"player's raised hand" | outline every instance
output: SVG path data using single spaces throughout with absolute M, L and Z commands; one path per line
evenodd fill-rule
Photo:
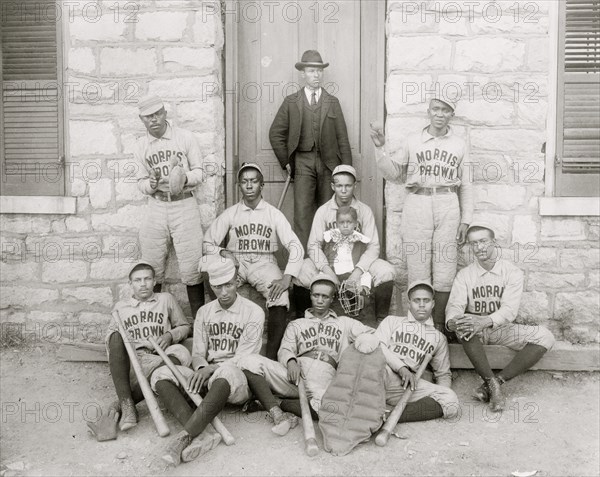
M 398 375 L 400 376 L 401 382 L 403 389 L 409 388 L 414 391 L 416 387 L 416 383 L 415 376 L 406 366 L 404 366 L 398 370 Z
M 385 143 L 385 137 L 383 125 L 380 121 L 372 121 L 370 124 L 371 129 L 370 134 L 372 140 L 376 147 L 382 147 Z

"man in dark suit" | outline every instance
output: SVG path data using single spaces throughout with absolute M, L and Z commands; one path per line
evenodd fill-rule
M 269 134 L 270 143 L 279 162 L 294 179 L 294 229 L 306 251 L 309 234 L 316 208 L 329 200 L 333 194 L 331 186 L 331 173 L 338 164 L 352 164 L 352 158 L 346 125 L 338 99 L 328 93 L 322 87 L 324 70 L 330 63 L 323 63 L 320 53 L 315 50 L 304 51 L 301 61 L 294 65 L 301 73 L 305 86 L 297 92 L 286 97 L 271 126 Z

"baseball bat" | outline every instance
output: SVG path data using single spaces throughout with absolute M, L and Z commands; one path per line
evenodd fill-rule
M 284 185 L 284 187 L 277 206 L 277 209 L 280 210 L 282 206 L 289 187 L 292 177 L 288 173 L 288 176 Z
M 121 319 L 116 309 L 112 314 L 117 324 L 132 365 L 150 413 L 158 433 L 162 437 L 167 437 L 170 433 L 168 425 L 161 411 L 155 396 L 146 377 L 143 372 L 135 350 L 131 344 L 129 335 L 125 329 Z
M 150 337 L 149 340 L 158 354 L 163 360 L 166 365 L 171 371 L 192 401 L 198 406 L 202 403 L 202 399 L 199 395 L 188 391 L 188 382 L 168 356 L 157 343 L 154 337 Z M 215 429 L 221 436 L 227 446 L 234 444 L 235 440 L 231 433 L 227 429 L 217 416 L 212 422 Z
M 413 392 L 409 387 L 405 392 L 390 414 L 390 415 L 382 428 L 379 432 L 375 439 L 375 443 L 379 446 L 385 446 L 389 439 L 391 433 L 394 429 L 400 418 Z M 416 386 L 432 357 L 432 354 L 427 354 L 423 360 L 415 375 Z
M 304 433 L 305 449 L 306 454 L 312 457 L 317 455 L 319 451 L 315 434 L 314 426 L 307 397 L 303 378 L 301 378 L 298 386 L 303 428 Z

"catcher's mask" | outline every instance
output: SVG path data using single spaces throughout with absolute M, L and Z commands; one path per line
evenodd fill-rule
M 365 302 L 365 298 L 363 294 L 361 294 L 361 288 L 358 282 L 345 280 L 341 284 L 338 293 L 339 300 L 342 307 L 347 315 L 353 317 L 358 316 L 360 311 L 364 308 Z

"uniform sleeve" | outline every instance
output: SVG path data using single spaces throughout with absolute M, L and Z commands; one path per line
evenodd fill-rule
M 445 336 L 438 332 L 439 340 L 432 357 L 431 364 L 436 383 L 437 384 L 449 388 L 451 387 L 452 377 L 450 369 L 449 349 L 447 340 Z
M 144 159 L 145 147 L 147 141 L 145 137 L 141 137 L 136 143 L 134 151 L 134 157 L 137 164 L 138 165 L 136 173 L 138 189 L 144 194 L 151 195 L 156 191 L 150 185 L 150 175 L 151 169 Z
M 198 312 L 195 322 L 194 329 L 192 355 L 192 369 L 195 371 L 209 364 L 207 360 L 208 350 L 208 332 L 205 325 L 206 315 L 206 308 L 202 307 Z
M 364 272 L 368 271 L 373 262 L 379 258 L 380 252 L 380 247 L 378 234 L 373 213 L 367 206 L 363 206 L 362 231 L 366 236 L 370 237 L 370 240 L 366 247 L 365 251 L 361 256 L 356 266 L 361 268 Z
M 186 173 L 187 180 L 186 187 L 192 188 L 197 186 L 203 181 L 204 175 L 202 154 L 196 136 L 190 131 L 186 131 L 183 133 L 185 136 L 185 143 L 187 160 L 189 169 Z
M 274 222 L 278 238 L 289 253 L 289 258 L 284 273 L 292 276 L 297 277 L 301 269 L 304 257 L 304 249 L 298 237 L 293 231 L 291 225 L 284 215 L 280 211 L 273 207 L 274 215 L 272 222 Z
M 208 256 L 213 255 L 219 255 L 224 248 L 221 245 L 228 233 L 231 227 L 232 209 L 226 209 L 223 213 L 222 213 L 212 222 L 203 238 L 203 254 Z
M 269 140 L 275 154 L 282 168 L 285 168 L 289 161 L 287 146 L 288 135 L 289 131 L 289 115 L 288 111 L 289 107 L 289 100 L 286 98 L 280 107 L 274 119 L 269 131 Z
M 467 279 L 468 267 L 459 272 L 455 277 L 446 309 L 446 323 L 453 319 L 455 319 L 463 316 L 468 304 L 468 286 Z
M 173 343 L 178 343 L 187 338 L 191 330 L 191 324 L 189 323 L 176 299 L 170 293 L 166 294 L 168 300 L 169 320 L 171 329 L 167 330 L 173 335 Z
M 297 322 L 292 321 L 287 325 L 278 353 L 278 361 L 286 367 L 289 360 L 297 357 L 298 352 L 297 339 L 297 334 L 300 328 Z
M 505 286 L 500 303 L 500 308 L 495 312 L 489 315 L 493 323 L 493 327 L 497 327 L 509 323 L 513 322 L 516 318 L 518 311 L 523 290 L 524 275 L 522 271 L 516 267 L 511 267 L 505 280 Z
M 474 198 L 471 173 L 471 169 L 469 167 L 469 150 L 467 145 L 465 144 L 464 154 L 458 171 L 458 175 L 461 181 L 458 195 L 459 199 L 461 214 L 461 223 L 470 224 L 473 218 Z
M 406 147 L 403 147 L 399 154 L 402 162 L 399 162 L 390 158 L 385 150 L 385 146 L 379 147 L 375 146 L 375 155 L 378 167 L 385 179 L 395 183 L 401 184 L 405 182 L 406 178 L 406 173 L 408 161 L 408 156 Z
M 406 365 L 403 360 L 389 349 L 389 340 L 392 333 L 392 318 L 386 317 L 379 325 L 374 335 L 379 339 L 382 351 L 386 360 L 386 364 L 395 372 L 397 373 L 401 367 L 407 366 Z
M 360 285 L 366 287 L 370 289 L 371 287 L 373 277 L 372 276 L 370 272 L 366 272 L 361 275 L 360 281 Z
M 324 240 L 324 235 L 326 228 L 326 222 L 324 218 L 325 211 L 325 207 L 320 207 L 315 214 L 310 232 L 307 246 L 309 258 L 313 261 L 318 271 L 322 271 L 324 267 L 329 265 L 326 255 L 323 248 Z
M 221 365 L 226 362 L 233 364 L 237 364 L 238 360 L 243 357 L 252 354 L 259 354 L 262 346 L 262 340 L 265 317 L 264 311 L 260 307 L 256 306 L 251 309 L 247 318 L 247 323 L 239 339 L 238 346 L 234 356 L 230 359 L 224 361 Z

